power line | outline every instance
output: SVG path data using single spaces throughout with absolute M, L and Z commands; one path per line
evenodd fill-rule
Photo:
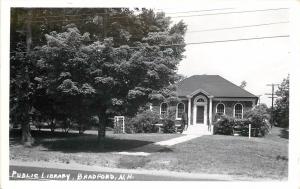
M 198 15 L 194 15 L 176 16 L 168 16 L 171 18 L 190 17 L 201 16 L 203 16 L 219 15 L 230 14 L 246 13 L 253 12 L 270 11 L 283 10 L 288 9 L 290 8 L 277 8 L 273 9 L 263 9 L 257 10 L 239 11 L 231 12 L 215 13 L 211 13 Z M 64 22 L 81 21 L 89 20 L 91 21 L 94 19 L 92 18 L 86 18 L 84 19 L 76 19 L 68 20 L 70 19 L 58 20 L 47 20 L 47 22 Z M 89 14 L 80 14 L 76 15 L 71 15 L 53 16 L 45 16 L 40 18 L 49 18 L 54 17 L 52 18 L 58 17 L 62 17 L 67 16 L 65 17 L 75 16 L 86 15 L 88 16 Z M 113 18 L 128 18 L 128 16 L 110 16 Z M 94 14 L 90 14 L 91 16 L 97 16 L 97 14 L 104 14 L 109 15 L 109 13 L 92 13 Z M 45 19 L 44 21 L 34 20 L 29 21 L 32 22 L 45 22 Z M 38 18 L 37 16 L 36 18 Z
M 256 10 L 240 11 L 229 12 L 217 13 L 210 13 L 197 15 L 193 15 L 179 16 L 174 16 L 170 18 L 178 18 L 189 17 L 204 16 L 218 15 L 233 14 L 245 13 L 256 12 L 272 11 L 281 10 L 285 10 L 290 8 L 275 8 L 273 9 L 264 9 Z
M 209 41 L 203 42 L 187 43 L 185 44 L 188 45 L 200 44 L 213 43 L 229 42 L 241 41 L 254 40 L 264 39 L 279 38 L 289 37 L 289 35 L 280 35 L 276 36 L 266 36 L 262 37 L 246 38 L 235 39 L 223 40 Z
M 208 29 L 202 30 L 190 31 L 185 32 L 187 33 L 194 33 L 199 32 L 214 31 L 223 30 L 236 29 L 241 28 L 256 27 L 263 26 L 272 25 L 279 24 L 290 23 L 287 21 L 283 22 L 276 22 L 266 23 L 260 24 L 250 25 L 236 26 L 232 27 L 218 28 Z
M 100 13 L 95 13 L 83 14 L 79 14 L 73 15 L 75 14 L 71 15 L 73 14 L 67 14 L 59 16 L 36 16 L 33 18 L 49 18 L 66 17 L 83 16 L 88 16 L 105 15 L 110 15 L 110 13 L 104 13 L 102 12 Z M 169 12 L 171 13 L 165 12 L 165 14 L 182 14 L 186 13 L 201 12 L 205 12 L 221 10 L 225 10 L 236 9 L 234 8 L 221 8 L 217 9 L 213 9 L 199 10 L 192 11 L 178 12 Z M 112 14 L 122 14 L 122 12 L 118 12 L 120 13 L 111 13 Z M 161 10 L 163 9 L 158 9 Z
M 186 13 L 201 12 L 205 12 L 214 11 L 221 10 L 225 10 L 236 9 L 234 8 L 222 8 L 218 9 L 212 9 L 200 10 L 192 11 L 178 12 L 164 13 L 167 14 L 182 14 Z
M 271 25 L 282 24 L 289 23 L 289 21 L 285 21 L 283 22 L 276 22 L 268 23 L 258 24 L 252 25 L 236 26 L 232 27 L 218 28 L 208 29 L 202 30 L 190 31 L 185 32 L 187 33 L 192 33 L 201 32 L 212 31 L 227 30 L 233 29 L 246 28 L 253 27 L 266 26 Z M 140 39 L 138 38 L 130 37 L 133 39 Z M 83 20 L 87 20 L 85 19 L 80 19 Z M 52 22 L 57 22 L 55 21 L 54 21 Z M 135 34 L 133 33 L 132 33 L 130 34 Z M 68 21 L 70 21 L 69 19 Z
M 283 22 L 277 22 L 267 23 L 259 24 L 251 25 L 237 26 L 233 27 L 217 28 L 202 30 L 192 31 L 188 31 L 185 33 L 194 33 L 199 32 L 214 31 L 223 30 L 236 29 L 241 28 L 256 27 L 263 26 L 272 25 L 279 24 L 290 23 L 287 21 Z M 131 37 L 131 39 L 141 39 L 136 37 L 135 37 Z M 42 42 L 44 41 L 40 41 L 36 40 L 36 42 Z M 129 33 L 133 35 L 136 33 Z M 16 44 L 20 42 L 16 42 L 15 44 Z M 13 44 L 12 41 L 11 44 Z
M 156 45 L 160 47 L 164 47 L 181 46 L 190 45 L 201 44 L 214 43 L 227 42 L 244 41 L 252 40 L 267 39 L 278 38 L 289 37 L 289 35 L 280 35 L 276 36 L 268 36 L 262 37 L 246 38 L 233 39 L 225 40 L 211 41 L 197 42 L 181 44 L 177 44 L 163 45 Z M 13 51 L 9 53 L 27 53 L 24 51 Z M 136 49 L 141 47 L 131 47 L 129 48 Z M 154 46 L 148 46 L 151 47 L 156 47 Z

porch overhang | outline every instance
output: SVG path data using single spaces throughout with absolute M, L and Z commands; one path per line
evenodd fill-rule
M 207 105 L 205 106 L 208 106 L 209 114 L 209 120 L 208 124 L 206 123 L 209 129 L 212 124 L 212 105 L 213 97 L 215 97 L 206 91 L 202 89 L 199 89 L 185 96 L 188 98 L 188 125 L 190 125 L 192 124 L 191 120 L 192 114 L 191 115 L 192 109 L 196 107 L 192 107 L 192 98 L 200 93 L 208 97 L 209 101 Z M 196 114 L 193 116 L 195 120 L 196 119 L 195 116 L 197 114 L 193 113 Z M 195 110 L 192 111 L 195 112 Z M 196 100 L 195 98 L 194 100 Z M 195 105 L 195 102 L 194 103 Z M 205 114 L 206 116 L 206 113 Z M 206 118 L 205 119 L 206 121 Z
M 189 99 L 190 98 L 191 98 L 201 92 L 202 93 L 207 96 L 207 97 L 211 99 L 212 97 L 213 99 L 213 95 L 212 95 L 204 90 L 202 89 L 198 89 L 193 92 L 185 96 Z

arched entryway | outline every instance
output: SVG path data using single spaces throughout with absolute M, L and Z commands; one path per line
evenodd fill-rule
M 201 95 L 200 95 L 196 97 L 195 97 L 194 101 L 193 112 L 193 125 L 197 125 L 202 126 L 200 125 L 206 126 L 207 124 L 207 98 L 205 96 Z

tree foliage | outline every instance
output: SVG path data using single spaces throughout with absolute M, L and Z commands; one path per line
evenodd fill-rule
M 98 116 L 100 126 L 99 135 L 104 136 L 104 129 L 109 117 L 113 115 L 120 115 L 133 116 L 138 110 L 142 106 L 153 100 L 176 98 L 173 85 L 178 79 L 177 66 L 182 59 L 185 45 L 184 36 L 187 27 L 182 21 L 171 26 L 170 18 L 165 17 L 164 13 L 159 13 L 146 9 L 141 9 L 139 13 L 125 8 L 116 9 L 32 9 L 32 32 L 34 37 L 31 44 L 34 49 L 27 53 L 15 53 L 11 58 L 11 90 L 16 92 L 11 93 L 11 104 L 14 99 L 21 99 L 20 93 L 30 95 L 27 100 L 28 107 L 33 107 L 49 119 L 55 119 L 65 121 L 69 119 L 74 120 L 80 125 L 84 125 L 91 116 Z M 22 27 L 22 21 L 13 24 L 12 35 L 17 35 L 13 39 L 14 43 L 24 44 L 25 33 L 20 34 L 16 31 Z M 12 14 L 17 21 L 27 9 L 14 9 Z M 22 91 L 18 93 L 22 88 L 19 82 L 14 81 L 19 78 L 27 83 L 26 94 Z M 12 45 L 12 51 L 25 51 Z M 66 15 L 81 15 L 81 20 Z M 65 19 L 62 23 L 57 21 L 59 16 Z M 24 71 L 22 63 L 27 65 L 28 71 Z M 15 105 L 22 105 L 19 101 Z M 28 78 L 23 76 L 26 72 Z M 23 113 L 28 114 L 28 109 Z M 17 109 L 22 110 L 14 106 Z
M 259 114 L 262 119 L 270 120 L 270 113 L 269 113 L 267 105 L 263 103 L 256 105 L 253 109 L 245 112 L 244 115 L 246 118 L 251 117 L 251 115 L 255 114 Z
M 244 89 L 247 85 L 247 82 L 246 81 L 242 81 L 240 85 L 240 87 Z
M 278 89 L 275 94 L 279 97 L 276 100 L 274 110 L 274 120 L 277 126 L 287 128 L 289 127 L 289 76 L 286 78 L 285 78 L 279 86 Z
M 256 106 L 255 105 L 254 109 L 245 112 L 245 118 L 249 119 L 251 124 L 253 128 L 258 128 L 261 135 L 264 136 L 267 134 L 268 134 L 270 127 L 271 129 L 270 119 L 271 117 L 268 111 L 268 108 L 266 104 L 260 104 Z

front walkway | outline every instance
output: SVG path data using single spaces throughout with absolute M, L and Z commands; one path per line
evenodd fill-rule
M 140 156 L 148 156 L 152 153 L 155 152 L 162 150 L 161 146 L 162 147 L 167 147 L 171 146 L 191 140 L 203 136 L 201 135 L 185 135 L 175 138 L 150 144 L 141 147 L 135 148 L 133 151 L 135 152 L 128 152 L 124 151 L 120 152 L 115 152 L 115 154 L 125 155 Z M 151 153 L 149 153 L 150 151 Z M 148 152 L 145 152 L 146 151 Z
M 156 145 L 166 146 L 170 146 L 184 142 L 191 140 L 195 138 L 197 138 L 203 135 L 185 135 L 180 137 L 179 137 L 164 141 L 162 141 L 154 143 Z

